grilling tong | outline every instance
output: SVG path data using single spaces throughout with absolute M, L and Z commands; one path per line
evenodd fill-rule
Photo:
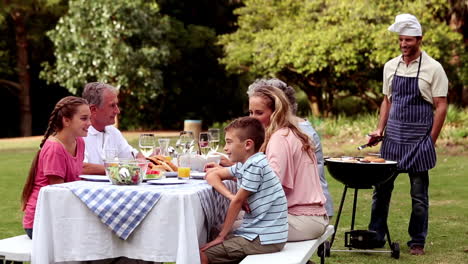
M 378 142 L 382 141 L 384 137 L 382 136 L 374 136 L 368 135 L 370 138 L 367 144 L 362 145 L 357 148 L 359 150 L 361 150 L 367 147 L 371 147 L 378 143 Z

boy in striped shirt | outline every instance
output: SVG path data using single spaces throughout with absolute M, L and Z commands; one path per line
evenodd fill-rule
M 243 117 L 235 120 L 225 128 L 225 139 L 226 143 L 224 150 L 232 161 L 237 163 L 227 168 L 213 168 L 208 171 L 206 179 L 216 190 L 231 201 L 221 232 L 214 240 L 206 244 L 200 251 L 201 263 L 232 263 L 239 262 L 248 255 L 270 253 L 280 251 L 286 243 L 288 234 L 287 211 L 287 200 L 279 179 L 269 165 L 266 156 L 258 151 L 263 143 L 265 134 L 263 126 L 258 120 L 250 117 Z M 238 192 L 233 195 L 222 182 L 224 180 L 237 180 Z M 241 225 L 231 234 L 231 229 L 242 207 L 246 211 Z

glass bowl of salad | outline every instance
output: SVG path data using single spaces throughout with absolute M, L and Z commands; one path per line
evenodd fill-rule
M 105 171 L 107 176 L 113 185 L 136 185 L 140 184 L 145 176 L 146 171 L 147 167 L 147 161 L 131 160 L 117 160 L 113 161 L 105 161 Z

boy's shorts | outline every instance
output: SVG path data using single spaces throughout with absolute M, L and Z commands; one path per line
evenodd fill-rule
M 286 243 L 281 243 L 264 245 L 260 244 L 259 236 L 252 241 L 250 241 L 240 236 L 233 236 L 231 235 L 222 243 L 214 246 L 206 250 L 205 253 L 209 260 L 209 263 L 238 263 L 248 255 L 261 254 L 271 253 L 280 251 Z

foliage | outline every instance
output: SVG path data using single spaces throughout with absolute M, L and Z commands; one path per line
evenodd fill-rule
M 37 134 L 37 131 L 43 132 L 43 125 L 37 125 L 46 111 L 45 120 L 47 120 L 50 109 L 44 106 L 51 102 L 55 103 L 62 93 L 55 93 L 51 90 L 57 87 L 45 87 L 44 83 L 37 79 L 39 62 L 51 59 L 50 41 L 45 37 L 45 32 L 53 27 L 61 14 L 65 13 L 67 5 L 65 0 L 11 0 L 7 1 L 0 1 L 0 96 L 5 103 L 0 106 L 0 111 L 9 111 L 5 122 L 9 125 L 0 131 L 0 137 L 9 136 Z
M 56 60 L 54 65 L 44 64 L 45 69 L 41 76 L 45 78 L 50 82 L 57 82 L 75 94 L 80 93 L 85 82 L 98 81 L 105 82 L 113 85 L 120 89 L 120 97 L 124 99 L 124 103 L 133 106 L 125 109 L 131 109 L 136 112 L 141 112 L 151 101 L 161 94 L 162 89 L 162 74 L 161 67 L 168 63 L 170 52 L 169 34 L 171 25 L 170 18 L 161 15 L 157 4 L 152 1 L 130 1 L 120 0 L 116 1 L 108 0 L 97 1 L 73 0 L 69 3 L 69 12 L 60 19 L 55 29 L 49 32 L 48 35 L 54 43 Z
M 396 14 L 405 12 L 412 13 L 419 18 L 424 30 L 424 50 L 443 64 L 448 73 L 454 72 L 450 60 L 454 54 L 462 54 L 463 50 L 459 48 L 462 39 L 461 35 L 452 31 L 440 17 L 449 7 L 447 2 L 442 0 L 418 1 L 411 2 L 401 1 L 308 0 L 286 0 L 282 1 L 256 0 L 245 0 L 245 6 L 235 10 L 239 17 L 238 22 L 239 28 L 236 32 L 220 36 L 219 42 L 224 48 L 226 55 L 221 60 L 231 72 L 250 72 L 257 76 L 276 76 L 304 90 L 310 100 L 316 100 L 321 110 L 331 111 L 334 97 L 354 95 L 360 97 L 367 102 L 371 109 L 377 109 L 381 99 L 380 90 L 382 70 L 384 63 L 391 58 L 399 54 L 396 36 L 386 30 L 392 24 Z M 453 73 L 451 81 L 460 79 Z
M 121 114 L 120 127 L 127 129 L 145 129 L 180 127 L 184 118 L 201 118 L 211 120 L 233 115 L 238 112 L 242 105 L 239 100 L 243 99 L 239 93 L 237 76 L 227 77 L 223 68 L 219 66 L 217 59 L 221 53 L 221 49 L 215 46 L 216 37 L 214 29 L 205 26 L 186 23 L 170 16 L 170 11 L 180 14 L 176 1 L 161 1 L 169 15 L 162 13 L 157 1 L 147 1 L 103 0 L 97 1 L 71 0 L 68 14 L 61 18 L 56 28 L 48 34 L 56 46 L 56 64 L 45 64 L 45 70 L 41 76 L 52 82 L 57 82 L 73 93 L 80 93 L 84 83 L 96 80 L 109 83 L 120 89 Z M 219 99 L 226 95 L 233 99 L 223 105 L 223 100 L 216 100 L 211 104 L 204 103 L 208 97 Z M 224 106 L 226 111 L 216 111 Z

